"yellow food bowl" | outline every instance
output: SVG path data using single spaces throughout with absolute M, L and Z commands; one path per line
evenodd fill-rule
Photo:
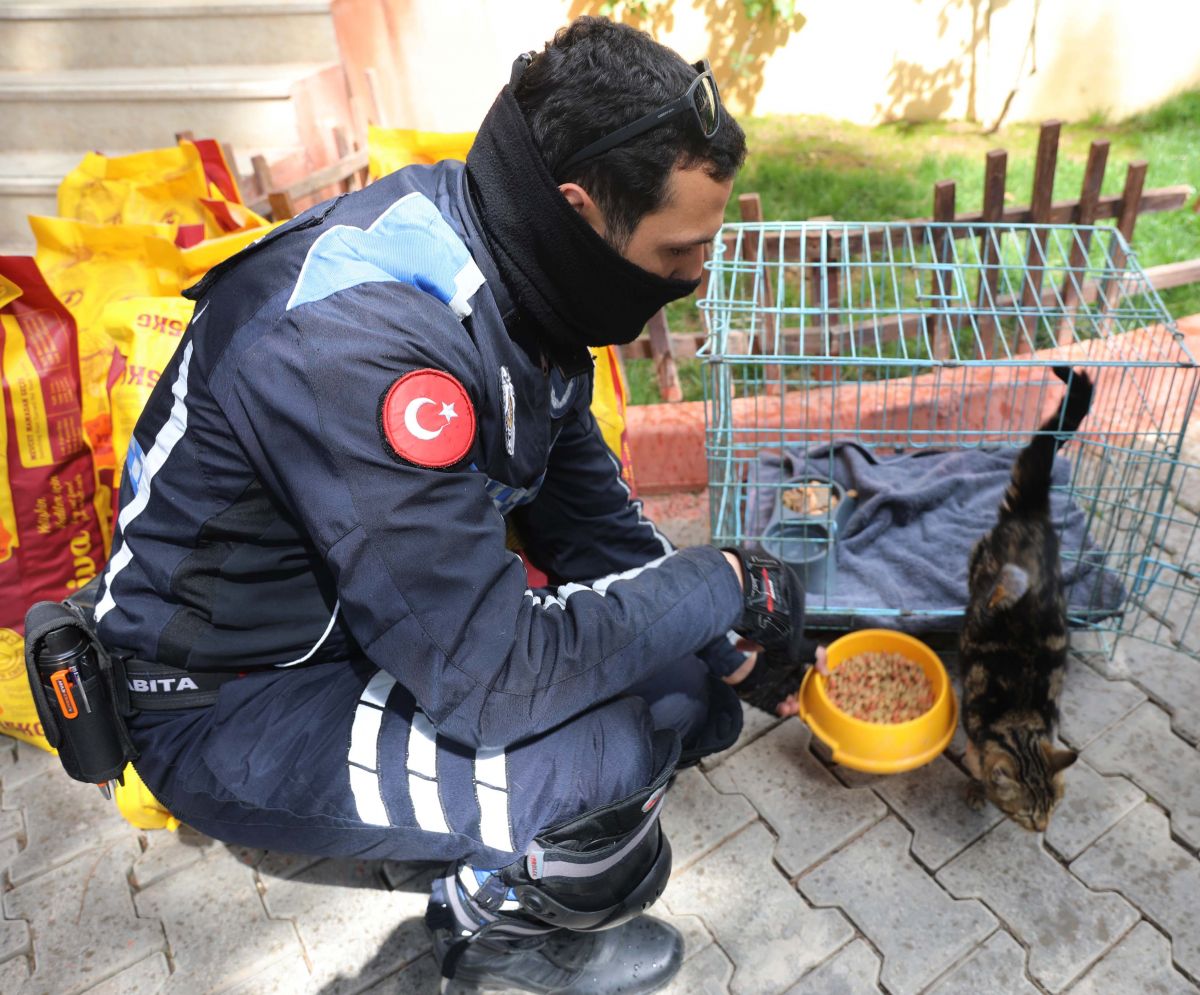
M 834 641 L 827 649 L 827 663 L 831 671 L 850 658 L 868 652 L 896 653 L 921 666 L 932 686 L 934 701 L 930 709 L 915 719 L 893 724 L 868 722 L 851 716 L 834 705 L 827 694 L 826 681 L 813 666 L 805 675 L 799 693 L 799 714 L 817 737 L 832 749 L 834 761 L 847 767 L 871 773 L 898 773 L 919 767 L 941 754 L 952 738 L 958 721 L 958 704 L 943 664 L 930 648 L 912 636 L 886 629 L 872 629 L 853 632 Z

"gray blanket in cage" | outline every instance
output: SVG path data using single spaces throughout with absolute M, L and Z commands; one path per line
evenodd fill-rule
M 806 450 L 764 453 L 750 466 L 744 534 L 751 539 L 763 536 L 777 518 L 780 485 L 789 481 L 831 477 L 848 490 L 857 491 L 856 504 L 836 542 L 836 561 L 827 595 L 809 592 L 809 622 L 845 628 L 875 625 L 915 632 L 959 627 L 962 617 L 929 616 L 928 612 L 962 613 L 967 597 L 967 560 L 974 543 L 993 525 L 1018 449 L 926 451 L 879 458 L 857 444 L 845 442 Z M 1104 568 L 1104 555 L 1088 537 L 1084 512 L 1062 490 L 1051 494 L 1052 517 L 1060 527 L 1063 572 L 1071 617 L 1095 621 L 1120 611 L 1126 593 L 1115 573 Z M 1070 483 L 1070 464 L 1057 457 L 1052 478 L 1056 486 Z M 881 616 L 871 613 L 882 608 L 921 613 Z

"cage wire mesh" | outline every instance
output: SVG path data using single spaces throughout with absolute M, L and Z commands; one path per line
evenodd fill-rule
M 1066 389 L 1054 367 L 1086 372 L 1095 385 L 1090 413 L 1056 458 L 1052 503 L 1072 624 L 1112 637 L 1126 633 L 1199 655 L 1200 447 L 1185 436 L 1200 381 L 1194 358 L 1120 233 L 1109 227 L 990 224 L 781 222 L 727 225 L 717 240 L 703 297 L 706 433 L 712 535 L 717 543 L 756 545 L 793 562 L 806 576 L 809 624 L 832 629 L 881 624 L 915 631 L 958 628 L 963 613 L 969 547 L 992 525 L 1016 455 L 1058 410 Z

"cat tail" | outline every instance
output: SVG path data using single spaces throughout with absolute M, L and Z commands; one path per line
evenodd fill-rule
M 1002 514 L 1025 515 L 1049 513 L 1049 493 L 1055 453 L 1079 427 L 1090 409 L 1093 393 L 1093 383 L 1086 373 L 1074 371 L 1068 366 L 1052 366 L 1053 373 L 1069 387 L 1057 412 L 1044 422 L 1031 442 L 1022 450 L 1014 464 L 1012 476 L 1001 507 Z

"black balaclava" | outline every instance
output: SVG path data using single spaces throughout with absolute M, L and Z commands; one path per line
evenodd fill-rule
M 547 350 L 555 359 L 575 357 L 584 347 L 630 343 L 661 306 L 692 293 L 700 282 L 662 278 L 631 263 L 600 237 L 566 200 L 544 162 L 510 86 L 504 87 L 483 121 L 465 163 L 472 196 L 489 249 L 504 282 L 526 316 L 534 323 Z

